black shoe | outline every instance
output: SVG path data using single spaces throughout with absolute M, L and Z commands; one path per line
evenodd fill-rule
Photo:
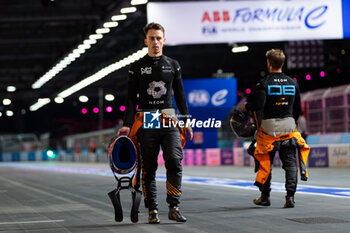
M 174 220 L 178 222 L 186 222 L 187 220 L 182 214 L 181 216 L 180 209 L 180 208 L 176 206 L 172 207 L 169 207 L 169 212 L 168 217 L 170 220 Z
M 265 206 L 269 206 L 271 205 L 270 198 L 271 197 L 263 196 L 263 195 L 258 198 L 253 200 L 254 204 L 257 205 Z
M 284 208 L 294 208 L 295 205 L 294 196 L 289 196 L 291 197 L 286 196 L 286 203 L 284 204 Z
M 160 222 L 158 214 L 158 211 L 156 210 L 151 210 L 153 211 L 149 211 L 149 224 L 159 224 Z

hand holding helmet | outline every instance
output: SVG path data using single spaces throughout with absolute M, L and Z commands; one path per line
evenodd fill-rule
M 234 109 L 233 113 L 230 119 L 230 124 L 232 131 L 237 135 L 235 136 L 246 138 L 254 137 L 255 132 L 257 128 L 255 123 L 252 117 L 251 116 L 250 112 L 237 109 Z M 241 108 L 242 109 L 245 104 L 243 104 Z

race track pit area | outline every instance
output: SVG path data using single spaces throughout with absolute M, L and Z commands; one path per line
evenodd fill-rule
M 179 223 L 168 220 L 168 210 L 166 202 L 165 175 L 164 167 L 159 167 L 157 179 L 160 225 L 148 225 L 148 214 L 142 202 L 140 207 L 139 222 L 135 224 L 130 221 L 131 195 L 130 190 L 121 190 L 121 196 L 124 218 L 123 222 L 115 222 L 113 207 L 107 195 L 115 186 L 116 182 L 110 169 L 107 164 L 71 163 L 45 162 L 47 163 L 0 163 L 0 232 L 135 232 L 277 232 L 349 232 L 350 226 L 350 184 L 348 180 L 350 170 L 345 168 L 309 168 L 309 180 L 305 182 L 299 179 L 298 191 L 295 196 L 296 207 L 292 209 L 284 209 L 284 171 L 280 168 L 273 168 L 272 175 L 271 207 L 262 207 L 253 205 L 253 199 L 259 196 L 259 192 L 253 184 L 255 176 L 252 167 L 235 167 L 231 166 L 213 167 L 183 167 L 183 195 L 180 207 L 183 214 L 189 220 L 185 223 Z

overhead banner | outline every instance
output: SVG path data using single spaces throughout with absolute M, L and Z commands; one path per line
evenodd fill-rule
M 340 39 L 349 34 L 349 29 L 345 28 L 349 21 L 343 18 L 344 11 L 349 4 L 344 4 L 344 10 L 342 7 L 342 0 L 312 0 L 302 1 L 298 0 L 296 1 L 227 1 L 191 2 L 169 2 L 165 3 L 155 2 L 148 3 L 147 8 L 147 12 L 148 22 L 156 22 L 162 24 L 165 28 L 165 36 L 167 40 L 167 44 L 190 44 L 213 43 L 252 42 L 280 41 L 301 40 Z M 345 25 L 343 31 L 343 20 Z

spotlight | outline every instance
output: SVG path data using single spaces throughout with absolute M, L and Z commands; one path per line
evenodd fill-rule
M 113 111 L 113 108 L 111 106 L 107 106 L 106 109 L 107 112 L 109 113 Z
M 106 100 L 109 101 L 113 101 L 115 99 L 114 95 L 110 94 L 106 94 L 105 97 Z
M 11 100 L 9 99 L 3 99 L 3 105 L 10 105 L 11 104 Z
M 95 107 L 93 109 L 94 114 L 95 113 L 99 113 L 99 108 Z
M 79 97 L 79 101 L 81 102 L 85 102 L 84 103 L 88 101 L 88 97 L 83 95 Z
M 8 92 L 12 92 L 16 91 L 16 87 L 14 86 L 7 86 L 7 90 Z
M 233 47 L 232 49 L 233 54 L 234 53 L 247 52 L 249 49 L 249 47 L 245 45 L 241 46 Z
M 54 101 L 59 104 L 64 102 L 64 99 L 61 97 L 55 97 Z

